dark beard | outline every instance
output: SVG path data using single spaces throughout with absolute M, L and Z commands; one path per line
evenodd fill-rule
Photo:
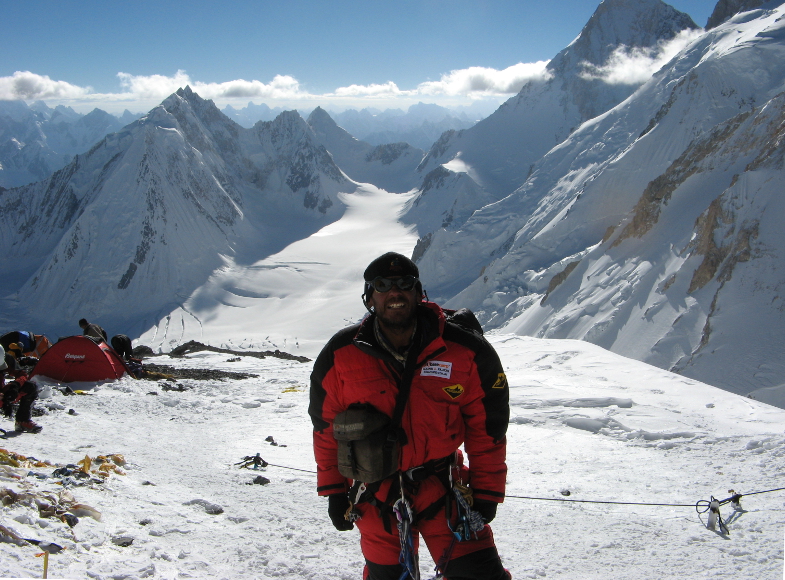
M 395 320 L 391 320 L 384 316 L 377 313 L 380 325 L 384 329 L 397 332 L 398 331 L 404 331 L 412 328 L 416 320 L 416 310 L 412 309 L 410 316 L 405 319 Z

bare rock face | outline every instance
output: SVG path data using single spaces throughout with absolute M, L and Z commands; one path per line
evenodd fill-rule
M 719 0 L 707 22 L 706 27 L 706 31 L 718 26 L 736 14 L 746 11 L 752 10 L 761 6 L 765 2 L 762 0 Z

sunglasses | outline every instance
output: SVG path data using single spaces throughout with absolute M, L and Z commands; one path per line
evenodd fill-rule
M 384 293 L 392 289 L 393 285 L 397 286 L 401 291 L 408 291 L 413 289 L 419 281 L 416 277 L 409 275 L 394 279 L 380 277 L 382 276 L 377 277 L 368 284 L 377 292 Z

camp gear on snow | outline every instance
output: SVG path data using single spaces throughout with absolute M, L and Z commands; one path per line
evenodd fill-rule
M 253 469 L 257 469 L 266 467 L 269 465 L 258 453 L 254 456 L 246 456 L 239 462 L 234 464 L 240 466 L 240 468 L 249 468 L 251 465 Z
M 22 347 L 17 343 L 10 343 L 7 348 L 7 353 L 12 354 L 14 358 L 18 359 L 22 357 L 23 353 Z
M 22 355 L 40 358 L 52 344 L 46 336 L 34 334 L 26 331 L 11 331 L 0 336 L 0 344 L 6 351 L 13 342 L 17 344 L 21 347 Z
M 40 375 L 61 382 L 93 382 L 107 380 L 114 380 L 122 377 L 128 370 L 123 360 L 104 342 L 95 342 L 87 337 L 79 335 L 63 338 L 53 345 L 41 358 L 30 376 L 36 376 Z
M 411 276 L 406 276 L 394 279 L 382 277 L 376 277 L 370 284 L 376 292 L 383 293 L 388 292 L 393 286 L 397 286 L 401 291 L 409 291 L 413 289 L 419 280 L 415 277 Z

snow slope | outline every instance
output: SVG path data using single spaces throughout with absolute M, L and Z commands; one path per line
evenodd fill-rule
M 496 335 L 491 338 L 507 370 L 511 388 L 508 495 L 493 524 L 500 554 L 515 578 L 574 580 L 731 577 L 741 580 L 775 580 L 783 575 L 783 491 L 759 493 L 780 487 L 785 463 L 784 411 L 620 356 L 585 342 Z M 135 579 L 225 578 L 360 580 L 362 565 L 357 531 L 337 533 L 326 515 L 326 501 L 316 496 L 310 422 L 307 413 L 309 363 L 198 352 L 181 359 L 155 358 L 155 363 L 252 373 L 259 376 L 238 380 L 177 380 L 183 391 L 162 390 L 166 382 L 126 379 L 99 386 L 83 396 L 64 396 L 57 390 L 41 403 L 50 413 L 38 419 L 44 432 L 0 441 L 0 447 L 52 464 L 1 473 L 0 488 L 56 497 L 65 490 L 51 476 L 56 466 L 113 453 L 124 455 L 123 476 L 113 472 L 104 482 L 66 488 L 75 501 L 100 512 L 100 522 L 82 513 L 73 529 L 55 518 L 40 517 L 34 503 L 18 502 L 0 508 L 0 525 L 19 536 L 57 543 L 67 549 L 49 557 L 49 578 Z M 0 578 L 41 577 L 43 564 L 37 547 L 0 542 Z M 730 533 L 711 531 L 693 506 L 700 500 L 730 498 L 729 488 L 744 494 L 738 513 L 727 504 L 720 509 Z M 257 453 L 271 465 L 260 471 L 242 469 L 235 464 Z M 678 505 L 684 507 L 579 503 L 584 500 Z M 432 578 L 430 558 L 422 556 L 422 578 Z M 268 485 L 252 484 L 259 475 L 271 480 Z
M 440 229 L 419 242 L 417 254 L 430 295 L 476 310 L 487 326 L 530 336 L 582 339 L 742 394 L 783 384 L 785 369 L 781 354 L 785 345 L 783 313 L 780 295 L 783 240 L 780 225 L 784 210 L 778 184 L 782 182 L 783 70 L 783 6 L 742 13 L 698 38 L 626 101 L 584 124 L 537 162 L 525 183 L 512 194 L 475 212 L 459 230 Z
M 63 396 L 56 384 L 42 383 L 43 433 L 0 440 L 0 448 L 50 463 L 16 470 L 0 466 L 0 488 L 36 495 L 0 508 L 0 578 L 41 577 L 43 564 L 36 546 L 14 543 L 10 535 L 55 543 L 67 549 L 49 557 L 49 578 L 106 580 L 148 578 L 360 580 L 362 565 L 357 532 L 335 532 L 326 514 L 326 501 L 316 496 L 310 420 L 307 413 L 310 362 L 200 352 L 176 359 L 165 355 L 148 361 L 182 368 L 220 370 L 256 375 L 237 380 L 181 379 L 174 382 L 124 379 L 100 385 L 78 384 L 88 394 Z M 733 577 L 742 580 L 772 580 L 783 575 L 784 492 L 778 491 L 785 468 L 785 411 L 609 352 L 588 342 L 491 334 L 511 383 L 511 418 L 508 433 L 508 495 L 493 525 L 500 552 L 515 578 L 578 580 Z M 158 327 L 134 343 L 162 348 L 190 338 L 243 350 L 281 350 L 313 358 L 330 335 L 362 317 L 361 272 L 371 259 L 390 249 L 406 252 L 414 245 L 415 234 L 395 220 L 407 198 L 372 189 L 343 196 L 348 208 L 340 219 L 264 260 L 240 269 L 230 262 L 201 290 L 186 302 L 201 324 L 192 327 L 186 314 L 170 316 L 170 328 Z M 107 454 L 121 454 L 126 462 L 104 482 L 63 488 L 52 475 L 57 467 Z M 709 530 L 694 505 L 701 500 L 730 498 L 729 488 L 745 495 L 738 513 L 727 504 L 720 509 L 730 534 Z M 39 514 L 34 500 L 82 505 L 75 527 Z M 270 465 L 263 470 L 243 470 L 236 464 L 258 452 Z M 671 504 L 665 506 L 580 503 L 584 501 Z M 432 578 L 430 559 L 422 556 L 422 578 Z M 259 475 L 271 480 L 265 485 L 252 483 Z M 264 301 L 250 292 L 271 293 Z
M 307 123 L 314 131 L 317 142 L 328 150 L 336 164 L 354 181 L 362 183 L 371 183 L 377 187 L 392 192 L 407 192 L 416 188 L 418 180 L 416 170 L 424 155 L 423 151 L 404 142 L 387 143 L 374 146 L 364 141 L 355 138 L 337 124 L 322 107 L 318 107 L 308 116 Z
M 186 87 L 174 94 L 140 120 L 111 135 L 46 180 L 2 193 L 0 215 L 16 227 L 0 229 L 3 306 L 0 310 L 2 324 L 14 327 L 21 322 L 55 337 L 71 333 L 75 321 L 83 317 L 105 320 L 103 326 L 137 336 L 176 308 L 227 259 L 250 263 L 310 234 L 340 217 L 344 209 L 337 195 L 357 188 L 336 166 L 327 151 L 315 142 L 313 132 L 296 112 L 283 113 L 274 120 L 245 130 Z
M 278 349 L 314 358 L 335 329 L 357 321 L 366 313 L 360 297 L 363 291 L 362 273 L 369 262 L 386 251 L 410 252 L 416 238 L 416 233 L 396 220 L 408 196 L 392 194 L 365 184 L 356 193 L 341 195 L 341 202 L 347 209 L 341 219 L 267 257 L 249 264 L 239 263 L 226 257 L 224 266 L 219 269 L 178 308 L 141 336 L 139 341 L 152 347 L 157 352 L 168 352 L 172 348 L 189 340 L 195 340 L 223 348 L 257 350 Z

